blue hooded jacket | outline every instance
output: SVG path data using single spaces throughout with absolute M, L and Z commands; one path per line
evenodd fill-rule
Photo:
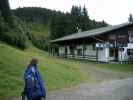
M 33 100 L 34 97 L 44 97 L 45 98 L 46 97 L 46 93 L 45 89 L 44 82 L 42 79 L 40 74 L 37 68 L 37 65 L 29 65 L 26 70 L 24 75 L 25 83 L 25 90 L 27 97 L 28 100 Z

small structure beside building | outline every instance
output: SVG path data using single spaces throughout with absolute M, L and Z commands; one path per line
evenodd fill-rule
M 96 61 L 103 62 L 109 62 L 113 61 L 117 62 L 128 61 L 132 61 L 133 59 L 133 23 L 131 22 L 122 24 L 119 25 L 109 26 L 101 28 L 91 30 L 82 32 L 75 33 L 55 40 L 51 41 L 51 43 L 56 45 L 57 46 L 56 51 L 54 49 L 50 51 L 54 51 L 53 53 L 55 53 L 60 57 L 72 58 L 79 59 L 84 59 Z

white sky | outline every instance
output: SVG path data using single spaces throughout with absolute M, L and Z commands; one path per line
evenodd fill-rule
M 128 17 L 130 13 L 133 13 L 133 8 L 132 3 L 133 5 L 133 0 L 9 0 L 10 2 L 10 7 L 13 9 L 20 7 L 42 7 L 51 9 L 60 10 L 65 12 L 68 11 L 69 13 L 72 6 L 73 5 L 81 5 L 83 7 L 85 5 L 88 11 L 88 13 L 91 19 L 96 19 L 94 20 L 100 21 L 104 20 L 108 23 L 113 25 L 118 24 L 120 24 L 128 21 Z

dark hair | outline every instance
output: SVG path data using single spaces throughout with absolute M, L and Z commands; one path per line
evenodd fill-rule
M 38 60 L 35 58 L 34 58 L 30 61 L 30 65 L 34 65 L 38 64 Z

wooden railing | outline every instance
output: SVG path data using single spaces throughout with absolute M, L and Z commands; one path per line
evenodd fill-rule
M 72 58 L 77 59 L 83 59 L 96 61 L 97 59 L 97 57 L 93 55 L 74 55 L 70 54 L 68 55 L 60 55 L 60 57 Z

